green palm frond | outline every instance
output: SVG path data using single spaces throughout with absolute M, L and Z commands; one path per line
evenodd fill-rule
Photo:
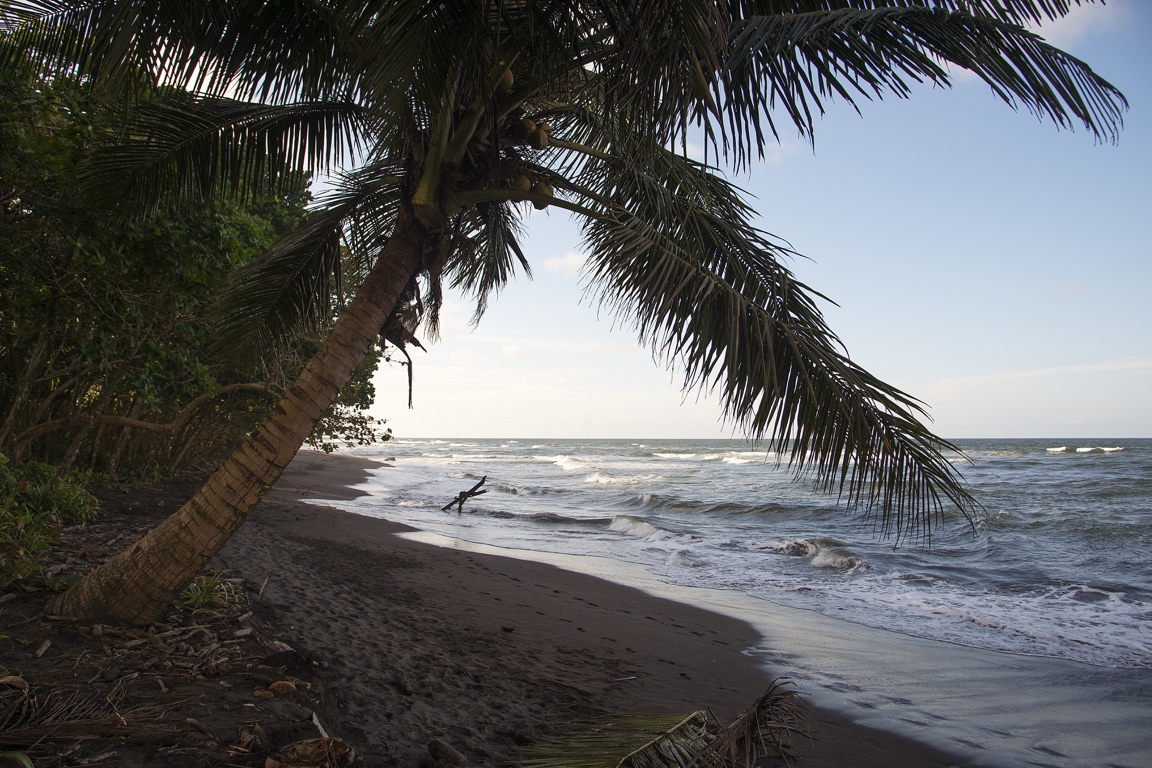
M 240 273 L 213 307 L 219 325 L 214 347 L 218 354 L 238 358 L 254 345 L 278 345 L 290 331 L 309 325 L 318 327 L 333 316 L 343 298 L 355 288 L 383 248 L 399 214 L 401 178 L 393 167 L 374 166 L 340 178 L 332 192 L 311 212 L 302 226 L 282 240 L 275 248 Z
M 986 82 L 999 97 L 1011 105 L 1022 104 L 1032 112 L 1069 128 L 1077 121 L 1098 137 L 1114 140 L 1125 102 L 1119 92 L 1082 62 L 1044 42 L 1039 36 L 1007 21 L 960 12 L 918 7 L 855 9 L 755 16 L 734 22 L 724 76 L 717 89 L 728 123 L 727 136 L 741 136 L 736 157 L 743 161 L 739 148 L 764 145 L 764 121 L 771 136 L 780 136 L 771 111 L 778 106 L 804 135 L 810 135 L 827 99 L 838 98 L 854 105 L 858 97 L 907 96 L 913 82 L 949 83 L 947 63 L 968 69 Z
M 287 1 L 268 4 L 259 0 L 219 0 L 204 2 L 117 0 L 43 0 L 39 2 L 4 2 L 17 44 L 35 52 L 45 75 L 71 67 L 105 88 L 140 84 L 174 86 L 221 95 L 230 94 L 276 102 L 325 98 L 332 93 L 348 91 L 352 40 L 342 13 L 344 7 L 361 5 Z
M 491 296 L 496 293 L 514 277 L 517 261 L 527 277 L 531 277 L 531 270 L 527 259 L 518 242 L 523 229 L 510 203 L 486 202 L 468 208 L 459 214 L 454 246 L 445 270 L 452 286 L 474 296 L 477 304 L 472 323 L 478 323 L 487 308 Z
M 617 2 L 602 4 L 603 24 L 613 32 L 597 62 L 608 116 L 624 125 L 642 120 L 655 144 L 670 145 L 687 139 L 689 131 L 698 131 L 706 144 L 732 159 L 737 168 L 744 167 L 780 134 L 781 116 L 808 137 L 829 100 L 839 99 L 855 106 L 860 98 L 907 95 L 914 83 L 950 84 L 948 64 L 968 69 L 985 81 L 999 97 L 1068 128 L 1078 123 L 1099 138 L 1114 141 L 1126 103 L 1118 91 L 1079 60 L 1044 42 L 1020 24 L 1065 15 L 1069 2 L 877 2 L 858 0 L 831 4 L 824 2 L 749 2 L 720 5 L 700 0 L 678 4 Z
M 140 216 L 187 206 L 226 191 L 239 197 L 298 184 L 301 172 L 327 171 L 360 150 L 367 129 L 365 110 L 349 102 L 302 103 L 274 106 L 173 92 L 163 101 L 145 102 L 135 110 L 123 141 L 91 153 L 83 178 L 95 196 L 118 203 L 122 209 Z
M 731 421 L 784 456 L 793 469 L 900 534 L 921 534 L 948 504 L 969 512 L 975 506 L 916 399 L 874 378 L 849 357 L 820 314 L 820 295 L 793 277 L 788 244 L 760 229 L 747 197 L 714 166 L 687 159 L 687 140 L 703 141 L 708 157 L 744 169 L 790 124 L 808 138 L 829 103 L 908 95 L 916 83 L 950 84 L 950 67 L 964 67 L 983 79 L 1000 98 L 1066 128 L 1081 126 L 1098 139 L 1114 140 L 1127 105 L 1122 95 L 1082 62 L 1045 43 L 1025 25 L 1066 15 L 1077 0 L 732 0 L 596 0 L 440 2 L 436 0 L 158 0 L 0 0 L 0 64 L 31 51 L 47 71 L 68 71 L 115 93 L 146 97 L 117 146 L 95 154 L 88 168 L 93 187 L 145 214 L 224 193 L 242 195 L 296 182 L 304 172 L 354 166 L 297 232 L 251 268 L 223 297 L 221 345 L 242 350 L 241 338 L 272 344 L 292 325 L 330 323 L 357 277 L 381 253 L 405 205 L 427 234 L 423 261 L 399 300 L 434 333 L 442 279 L 476 298 L 476 317 L 526 262 L 516 202 L 549 203 L 549 196 L 512 187 L 521 174 L 554 187 L 553 205 L 583 216 L 590 292 L 638 331 L 655 355 L 681 370 L 685 386 L 718 394 Z M 536 149 L 510 128 L 524 118 L 550 123 L 552 144 Z M 511 89 L 496 89 L 505 70 L 515 76 Z
M 885 533 L 926 535 L 928 523 L 948 501 L 969 515 L 976 503 L 962 488 L 959 475 L 942 451 L 953 448 L 921 424 L 922 408 L 917 400 L 873 377 L 850 360 L 823 319 L 816 302 L 821 297 L 795 278 L 781 262 L 793 253 L 750 224 L 751 211 L 738 189 L 699 163 L 657 146 L 640 151 L 647 163 L 618 160 L 587 164 L 578 181 L 597 193 L 585 203 L 600 213 L 584 223 L 590 284 L 604 305 L 634 324 L 642 341 L 683 372 L 685 387 L 717 392 L 729 418 L 755 438 L 763 438 L 801 476 L 812 476 L 820 489 L 840 494 L 848 507 L 876 514 Z

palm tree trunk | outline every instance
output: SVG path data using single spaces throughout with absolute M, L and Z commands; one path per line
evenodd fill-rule
M 182 507 L 127 550 L 90 573 L 68 591 L 49 602 L 46 612 L 82 620 L 141 625 L 150 623 L 236 531 L 290 461 L 373 344 L 381 327 L 420 268 L 429 234 L 404 213 L 375 266 L 319 350 L 276 409 Z

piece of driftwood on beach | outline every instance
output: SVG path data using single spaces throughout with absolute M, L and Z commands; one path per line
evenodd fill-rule
M 446 506 L 442 507 L 442 511 L 449 511 L 455 504 L 458 512 L 462 512 L 463 502 L 471 498 L 488 492 L 485 490 L 479 490 L 484 484 L 486 480 L 486 474 L 480 481 L 469 490 L 461 492 L 450 502 Z

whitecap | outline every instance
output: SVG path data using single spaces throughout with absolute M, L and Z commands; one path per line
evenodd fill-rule
M 640 484 L 654 482 L 664 479 L 663 475 L 656 474 L 621 476 L 613 476 L 600 472 L 596 472 L 584 478 L 584 482 L 605 485 L 627 485 Z
M 652 454 L 655 458 L 695 461 L 716 461 L 723 458 L 720 454 L 681 453 L 661 453 L 657 452 Z
M 1065 453 L 1069 451 L 1069 448 L 1066 446 L 1061 446 L 1059 447 L 1053 447 L 1045 448 L 1046 452 L 1053 453 Z
M 852 569 L 864 564 L 861 560 L 844 550 L 835 548 L 819 549 L 812 558 L 811 563 L 814 567 L 844 570 Z
M 623 515 L 615 517 L 610 525 L 608 526 L 610 530 L 646 539 L 665 532 L 646 521 L 641 518 Z

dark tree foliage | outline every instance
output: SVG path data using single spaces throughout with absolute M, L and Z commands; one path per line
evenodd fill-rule
M 237 363 L 209 353 L 216 335 L 211 306 L 233 276 L 300 223 L 309 196 L 304 175 L 294 189 L 237 200 L 219 200 L 146 221 L 114 220 L 78 191 L 83 158 L 94 146 L 114 140 L 122 124 L 121 112 L 72 80 L 40 81 L 12 68 L 0 79 L 0 450 L 17 461 L 34 459 L 60 465 L 62 473 L 73 466 L 123 474 L 167 472 L 187 463 L 211 464 L 225 454 L 275 405 L 275 397 L 297 374 L 318 346 L 325 327 L 324 319 L 275 346 L 267 345 Z M 373 399 L 371 377 L 380 356 L 374 354 L 318 427 L 311 443 L 330 451 L 337 445 L 371 442 L 382 434 L 366 411 Z

